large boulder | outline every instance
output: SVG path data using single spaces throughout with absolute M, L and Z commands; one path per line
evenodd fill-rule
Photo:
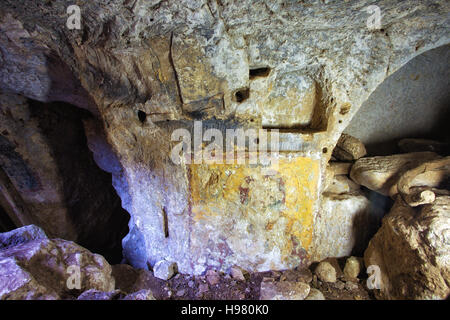
M 383 220 L 382 227 L 372 239 L 364 255 L 366 267 L 373 266 L 380 269 L 379 279 L 380 289 L 383 298 L 392 299 L 445 299 L 450 293 L 450 196 L 438 196 L 434 203 L 421 206 L 416 209 L 408 206 L 399 195 L 390 212 Z
M 111 273 L 111 267 L 103 257 L 92 253 L 86 249 L 72 242 L 59 239 L 50 240 L 42 236 L 42 231 L 35 232 L 40 236 L 35 239 L 29 237 L 31 228 L 36 231 L 35 227 L 26 227 L 10 233 L 13 239 L 23 238 L 15 244 L 0 249 L 0 300 L 30 299 L 72 299 L 77 297 L 80 293 L 90 289 L 102 291 L 114 291 L 115 283 Z M 2 238 L 6 237 L 2 233 Z
M 371 237 L 375 232 L 374 228 L 379 224 L 380 217 L 383 213 L 378 208 L 374 208 L 367 197 L 362 192 L 353 192 L 355 193 L 335 194 L 322 194 L 321 209 L 316 218 L 315 223 L 315 228 L 313 240 L 313 250 L 311 250 L 311 260 L 316 261 L 321 261 L 329 257 L 343 257 L 352 255 L 354 253 L 362 253 Z
M 415 153 L 399 154 L 388 156 L 382 156 L 362 158 L 355 162 L 351 169 L 350 176 L 355 182 L 381 194 L 386 195 L 395 195 L 397 192 L 397 183 L 402 174 L 411 169 L 431 160 L 437 159 L 440 157 L 436 153 L 430 152 L 417 152 Z
M 0 250 L 22 244 L 32 241 L 42 239 L 48 239 L 44 231 L 40 228 L 34 225 L 29 225 L 19 228 L 15 229 L 11 231 L 3 233 L 0 233 Z

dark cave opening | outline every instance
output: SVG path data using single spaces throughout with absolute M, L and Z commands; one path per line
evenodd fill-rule
M 16 228 L 18 228 L 17 227 L 6 212 L 3 207 L 0 206 L 0 233 L 3 232 L 7 232 Z
M 382 82 L 363 104 L 344 132 L 349 134 L 359 139 L 365 144 L 369 156 L 382 156 L 401 152 L 398 144 L 400 140 L 407 138 L 434 140 L 446 144 L 450 143 L 450 131 L 448 127 L 450 120 L 450 45 L 445 45 L 423 53 L 410 61 Z M 441 150 L 443 155 L 450 155 L 450 150 Z
M 121 206 L 121 200 L 112 186 L 112 178 L 111 174 L 100 169 L 95 162 L 91 151 L 87 145 L 87 140 L 83 125 L 83 120 L 92 117 L 90 112 L 76 107 L 66 103 L 58 102 L 46 104 L 30 100 L 31 115 L 37 119 L 39 126 L 46 138 L 57 164 L 59 174 L 63 180 L 64 201 L 67 205 L 69 216 L 78 236 L 76 242 L 93 252 L 101 254 L 111 263 L 119 263 L 122 259 L 122 250 L 121 241 L 128 232 L 129 215 Z
M 0 227 L 5 231 L 31 223 L 43 228 L 50 238 L 55 237 L 73 241 L 95 253 L 101 254 L 111 263 L 120 263 L 123 258 L 121 241 L 128 232 L 129 215 L 121 206 L 121 200 L 112 185 L 112 175 L 100 169 L 94 160 L 93 154 L 88 147 L 83 120 L 92 119 L 92 114 L 88 111 L 63 102 L 44 103 L 33 100 L 29 100 L 21 107 L 27 109 L 27 113 L 23 120 L 16 124 L 15 130 L 7 136 L 0 136 L 5 141 L 2 145 L 12 151 L 2 155 L 1 167 L 8 166 L 5 172 L 13 183 L 3 186 L 8 193 L 14 194 L 21 208 L 21 218 L 17 226 L 9 219 L 4 208 L 0 213 Z M 39 142 L 31 143 L 29 139 L 17 139 L 15 135 L 27 135 Z
M 249 70 L 249 79 L 251 80 L 262 77 L 266 77 L 270 74 L 271 68 L 269 67 L 263 67 L 259 68 L 253 68 Z

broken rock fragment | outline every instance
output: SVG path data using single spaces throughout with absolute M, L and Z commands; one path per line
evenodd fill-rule
M 318 215 L 314 232 L 314 248 L 311 253 L 311 259 L 318 262 L 329 257 L 344 257 L 349 256 L 354 252 L 364 252 L 369 240 L 369 236 L 375 232 L 373 229 L 373 223 L 377 221 L 378 212 L 374 212 L 371 208 L 369 199 L 360 192 L 356 192 L 351 194 L 323 194 L 322 197 L 320 214 Z
M 347 259 L 345 266 L 343 271 L 346 278 L 351 279 L 356 279 L 358 276 L 361 270 L 361 264 L 358 258 L 352 256 Z
M 337 175 L 339 176 L 334 176 L 328 186 L 323 192 L 338 194 L 351 193 L 356 191 L 360 189 L 360 186 L 344 175 Z
M 362 158 L 355 162 L 351 169 L 350 176 L 355 182 L 381 194 L 386 195 L 393 195 L 397 194 L 397 182 L 403 173 L 410 169 L 418 166 L 425 162 L 439 158 L 438 154 L 431 152 L 416 152 L 418 153 L 396 154 L 398 155 L 372 157 Z
M 405 172 L 398 181 L 397 186 L 398 191 L 404 200 L 411 206 L 415 207 L 420 205 L 432 203 L 435 199 L 435 195 L 434 188 L 445 188 L 449 178 L 450 178 L 450 157 L 447 157 L 426 162 L 416 167 Z
M 332 174 L 336 176 L 341 175 L 348 175 L 350 172 L 352 165 L 352 163 L 350 162 L 342 162 L 332 161 L 330 162 L 329 163 L 329 169 L 334 173 Z
M 302 282 L 288 281 L 272 282 L 274 281 L 262 281 L 260 289 L 260 300 L 304 300 L 308 295 L 310 291 L 310 286 Z
M 153 272 L 155 277 L 163 280 L 167 280 L 171 278 L 177 271 L 177 266 L 175 262 L 171 262 L 166 260 L 161 260 L 155 264 L 153 268 Z
M 326 300 L 324 296 L 320 290 L 313 288 L 311 288 L 309 294 L 305 300 Z
M 321 261 L 315 270 L 315 273 L 320 280 L 324 282 L 327 282 L 332 283 L 336 282 L 337 277 L 336 270 L 331 263 L 330 263 L 326 261 Z
M 241 281 L 245 281 L 244 271 L 239 267 L 235 266 L 234 266 L 230 268 L 230 273 L 233 279 L 239 280 Z
M 153 295 L 151 290 L 147 289 L 143 289 L 136 292 L 129 294 L 122 299 L 123 300 L 156 300 Z
M 220 276 L 218 272 L 214 270 L 210 269 L 211 270 L 208 270 L 206 274 L 206 278 L 209 284 L 212 285 L 216 285 L 220 280 Z
M 45 232 L 40 228 L 34 225 L 28 225 L 23 227 L 15 229 L 11 231 L 3 233 L 0 233 L 0 250 L 22 244 L 32 241 L 42 239 L 47 239 Z
M 450 196 L 438 196 L 434 202 L 417 208 L 412 208 L 399 196 L 389 214 L 384 218 L 382 226 L 370 243 L 364 255 L 365 266 L 380 269 L 373 275 L 377 278 L 383 299 L 446 299 L 450 293 L 449 281 L 450 277 Z
M 310 269 L 305 267 L 300 267 L 296 269 L 297 277 L 297 281 L 303 282 L 306 283 L 310 283 L 312 280 L 313 275 Z
M 120 290 L 116 290 L 108 292 L 105 292 L 93 289 L 91 289 L 82 293 L 77 299 L 78 300 L 113 300 L 117 299 L 120 295 L 121 294 Z
M 343 133 L 339 139 L 335 148 L 333 151 L 333 156 L 337 159 L 344 161 L 350 161 L 357 160 L 365 156 L 367 152 L 363 143 L 358 139 L 354 137 L 347 134 Z

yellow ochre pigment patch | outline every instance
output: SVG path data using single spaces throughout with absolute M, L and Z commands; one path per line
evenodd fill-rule
M 307 251 L 312 241 L 314 208 L 318 195 L 317 191 L 319 178 L 319 161 L 304 157 L 291 155 L 290 159 L 281 155 L 277 167 L 273 167 L 274 174 L 268 174 L 268 169 L 258 165 L 204 164 L 193 164 L 189 166 L 193 223 L 209 221 L 221 221 L 222 225 L 212 226 L 216 229 L 224 228 L 224 225 L 236 223 L 236 220 L 247 220 L 254 224 L 264 225 L 265 234 L 255 235 L 271 244 L 275 242 L 270 239 L 276 239 L 276 243 L 282 245 L 280 249 L 282 256 L 288 256 L 297 251 L 299 245 Z M 284 228 L 284 234 L 273 234 L 272 226 L 282 217 L 287 221 Z M 232 221 L 227 221 L 229 216 Z M 286 239 L 284 242 L 280 237 Z

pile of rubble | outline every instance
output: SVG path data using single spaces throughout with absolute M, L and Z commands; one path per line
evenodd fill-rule
M 34 299 L 99 300 L 139 300 L 172 299 L 181 300 L 206 299 L 253 300 L 257 299 L 296 300 L 316 300 L 350 298 L 369 299 L 369 296 L 358 276 L 362 269 L 362 260 L 354 257 L 348 259 L 342 272 L 336 259 L 330 259 L 310 268 L 301 267 L 291 270 L 251 273 L 234 266 L 227 275 L 211 269 L 201 276 L 194 276 L 177 274 L 174 263 L 159 263 L 157 268 L 153 272 L 143 269 L 136 269 L 126 264 L 110 265 L 102 256 L 94 254 L 72 242 L 59 239 L 48 239 L 44 232 L 38 226 L 30 225 L 0 235 L 0 300 Z M 346 292 L 346 296 L 342 296 L 342 292 Z
M 29 225 L 9 232 L 0 234 L 0 300 L 17 300 L 26 299 L 39 300 L 78 299 L 83 300 L 88 299 L 101 300 L 117 298 L 128 300 L 143 300 L 154 299 L 150 290 L 138 290 L 131 292 L 116 290 L 116 281 L 113 275 L 113 269 L 102 256 L 95 254 L 71 241 L 59 239 L 49 239 L 42 229 L 33 225 Z
M 404 139 L 397 144 L 402 153 L 386 156 L 364 157 L 366 153 L 364 146 L 360 141 L 350 136 L 343 134 L 333 153 L 334 161 L 330 162 L 329 168 L 331 173 L 327 181 L 328 185 L 323 195 L 323 208 L 330 207 L 329 202 L 353 197 L 353 206 L 357 204 L 356 199 L 361 196 L 361 186 L 391 199 L 394 203 L 388 214 L 384 216 L 381 227 L 371 239 L 364 253 L 365 266 L 377 271 L 376 297 L 380 298 L 395 299 L 445 299 L 450 293 L 450 168 L 449 145 L 429 140 L 417 139 Z M 371 231 L 366 229 L 355 233 L 366 235 Z M 343 210 L 328 210 L 338 214 Z

